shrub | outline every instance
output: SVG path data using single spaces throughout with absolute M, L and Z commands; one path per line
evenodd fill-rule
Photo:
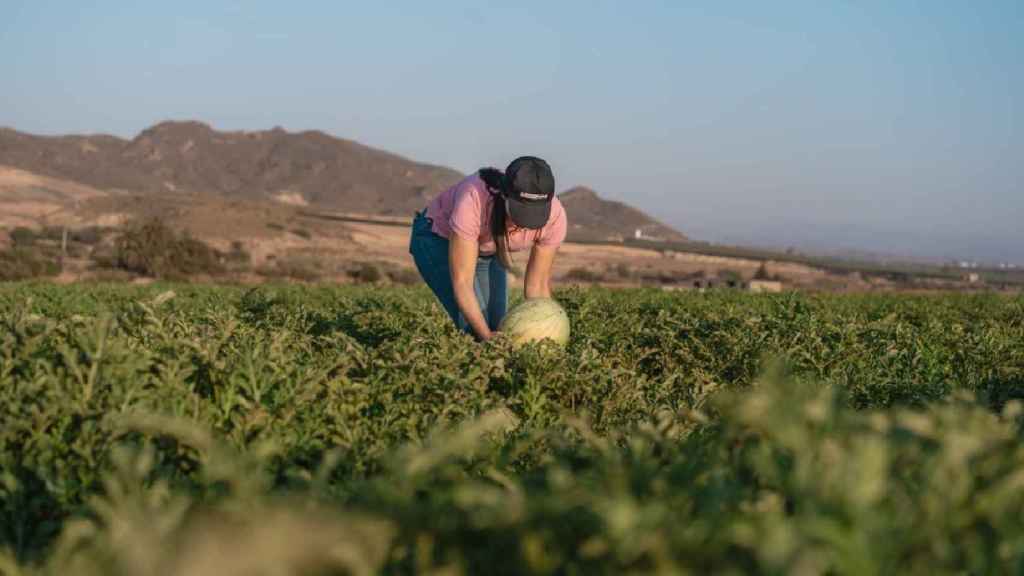
M 886 272 L 881 274 L 882 277 L 895 283 L 909 285 L 914 284 L 914 280 L 909 273 L 901 271 L 894 271 L 890 272 Z
M 223 271 L 218 252 L 203 242 L 185 235 L 179 235 L 158 220 L 151 220 L 144 223 L 132 226 L 123 231 L 116 241 L 114 259 L 116 267 L 134 273 L 159 278 L 181 278 L 197 274 L 217 274 Z
M 421 282 L 421 278 L 419 274 L 416 270 L 408 268 L 402 268 L 389 271 L 387 275 L 391 281 L 397 284 L 408 285 L 415 285 Z
M 63 239 L 64 232 L 66 228 L 62 226 L 45 226 L 37 234 L 37 238 L 40 239 L 50 240 L 56 242 L 61 242 Z
M 153 276 L 159 275 L 168 267 L 167 262 L 175 247 L 176 237 L 173 231 L 157 220 L 153 220 L 124 230 L 115 242 L 114 260 L 116 267 L 136 273 Z
M 251 260 L 251 255 L 245 248 L 242 242 L 236 240 L 231 243 L 231 249 L 225 255 L 225 259 L 227 263 L 242 266 L 250 264 Z
M 594 283 L 602 280 L 605 278 L 601 274 L 582 267 L 574 267 L 567 272 L 565 277 L 567 280 L 574 281 Z
M 33 245 L 37 237 L 37 233 L 31 229 L 26 227 L 15 227 L 9 234 L 11 241 L 14 246 L 25 247 Z
M 135 275 L 127 271 L 114 268 L 100 268 L 90 272 L 87 276 L 83 277 L 83 281 L 87 282 L 104 283 L 128 282 L 134 279 Z
M 762 263 L 757 270 L 753 276 L 753 280 L 760 280 L 779 281 L 783 280 L 781 276 L 777 274 L 768 274 L 765 263 Z
M 717 277 L 724 283 L 732 287 L 740 285 L 743 281 L 743 277 L 738 271 L 730 269 L 723 269 L 718 272 Z
M 378 282 L 383 278 L 383 274 L 378 266 L 372 263 L 361 263 L 354 269 L 349 271 L 349 276 L 359 283 L 374 283 Z
M 39 250 L 25 247 L 16 247 L 0 252 L 0 281 L 12 281 L 29 279 L 41 277 L 54 276 L 60 273 L 61 267 L 55 260 Z
M 256 273 L 264 277 L 272 279 L 287 279 L 308 282 L 314 282 L 319 280 L 323 276 L 317 268 L 315 263 L 307 259 L 289 258 L 274 258 L 272 259 L 268 257 L 268 261 L 272 261 L 274 263 L 265 265 L 257 269 Z
M 632 270 L 629 265 L 623 262 L 621 262 L 616 265 L 615 269 L 615 273 L 618 278 L 623 279 L 627 279 L 632 277 Z
M 704 277 L 704 271 L 700 270 L 693 272 L 687 272 L 679 270 L 663 270 L 655 269 L 653 270 L 647 270 L 637 274 L 637 277 L 644 283 L 649 283 L 665 285 L 690 285 L 694 280 L 698 280 Z
M 72 258 L 84 258 L 89 255 L 90 251 L 88 246 L 78 243 L 69 242 L 66 251 L 65 255 Z
M 188 276 L 198 274 L 216 274 L 223 271 L 220 254 L 216 250 L 199 240 L 191 237 L 186 236 L 181 238 L 176 242 L 175 249 L 170 255 L 169 263 L 171 267 L 169 275 Z
M 69 235 L 69 240 L 87 245 L 95 245 L 101 242 L 109 230 L 99 226 L 88 226 L 72 231 Z
M 118 268 L 117 257 L 117 250 L 115 246 L 111 245 L 101 245 L 94 248 L 91 253 L 91 258 L 96 268 L 110 269 L 114 269 Z
M 644 282 L 667 285 L 677 284 L 678 278 L 671 273 L 666 271 L 656 271 L 644 274 L 641 278 Z

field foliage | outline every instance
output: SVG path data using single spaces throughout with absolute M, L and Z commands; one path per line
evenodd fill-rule
M 41 283 L 0 286 L 0 549 L 0 574 L 357 574 L 1010 573 L 1024 571 L 1024 448 L 1020 445 L 1024 386 L 1024 299 L 992 296 L 816 296 L 575 289 L 557 293 L 574 325 L 569 347 L 476 344 L 450 326 L 426 289 L 364 287 L 57 286 Z

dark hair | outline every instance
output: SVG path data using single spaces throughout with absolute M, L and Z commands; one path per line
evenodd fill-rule
M 491 229 L 495 243 L 498 260 L 507 271 L 515 272 L 514 266 L 509 249 L 509 238 L 507 224 L 508 219 L 505 198 L 507 190 L 507 183 L 504 173 L 495 168 L 487 167 L 479 169 L 479 174 L 492 196 Z

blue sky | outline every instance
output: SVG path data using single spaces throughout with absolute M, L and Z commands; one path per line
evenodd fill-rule
M 553 164 L 559 189 L 585 183 L 605 196 L 633 203 L 694 237 L 705 240 L 824 248 L 854 248 L 940 257 L 1024 260 L 1024 122 L 1024 3 L 1017 1 L 782 2 L 578 1 L 546 2 L 228 2 L 181 0 L 170 2 L 5 0 L 0 21 L 0 124 L 35 133 L 111 133 L 127 137 L 163 119 L 199 119 L 219 129 L 316 129 L 466 172 L 485 164 L 502 165 L 519 154 L 540 154 Z

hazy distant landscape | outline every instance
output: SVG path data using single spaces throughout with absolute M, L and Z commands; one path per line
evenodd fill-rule
M 408 229 L 403 225 L 434 196 L 463 177 L 457 170 L 418 162 L 317 131 L 293 133 L 280 129 L 250 132 L 222 132 L 195 120 L 155 124 L 129 140 L 103 135 L 38 136 L 7 129 L 0 132 L 0 243 L 26 262 L 24 276 L 41 269 L 66 281 L 88 277 L 115 278 L 119 268 L 130 277 L 162 276 L 168 273 L 127 265 L 117 251 L 124 233 L 153 221 L 172 235 L 185 234 L 209 246 L 211 263 L 179 275 L 190 276 L 217 271 L 250 281 L 279 277 L 295 279 L 366 280 L 368 266 L 378 271 L 369 276 L 413 281 L 415 274 L 406 253 Z M 836 253 L 714 244 L 693 239 L 625 203 L 607 200 L 586 186 L 575 186 L 559 194 L 570 218 L 569 242 L 555 269 L 562 281 L 619 285 L 656 284 L 670 289 L 742 284 L 757 278 L 777 281 L 788 287 L 830 290 L 1015 288 L 1023 277 L 1012 268 L 885 257 L 869 253 Z M 92 245 L 77 241 L 88 231 Z M 7 276 L 17 277 L 13 264 Z

